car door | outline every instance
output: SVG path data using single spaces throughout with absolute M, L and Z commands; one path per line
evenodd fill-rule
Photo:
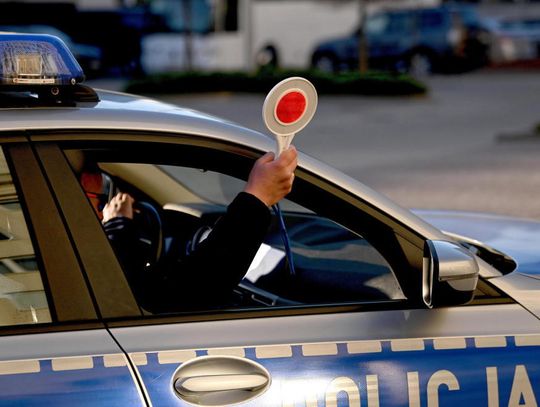
M 451 14 L 442 9 L 427 9 L 419 12 L 418 17 L 419 44 L 434 51 L 437 55 L 443 55 L 448 52 L 451 45 L 458 45 L 460 32 L 452 32 L 451 19 Z
M 311 255 L 312 271 L 324 262 L 331 264 L 324 271 L 362 268 L 364 272 L 375 272 L 370 287 L 384 293 L 389 279 L 377 286 L 378 271 L 383 270 L 396 277 L 399 289 L 389 291 L 397 294 L 339 299 L 322 290 L 313 300 L 283 301 L 282 295 L 271 297 L 263 290 L 248 290 L 251 303 L 192 309 L 156 314 L 143 311 L 143 317 L 125 309 L 105 318 L 108 329 L 129 356 L 151 405 L 220 405 L 239 404 L 248 406 L 403 406 L 432 406 L 457 404 L 480 405 L 535 405 L 538 396 L 540 325 L 537 319 L 483 279 L 478 285 L 477 298 L 471 305 L 431 309 L 423 308 L 417 298 L 421 290 L 418 269 L 423 260 L 422 237 L 399 222 L 397 218 L 373 206 L 301 163 L 290 200 L 309 210 L 300 213 L 297 207 L 286 211 L 285 219 L 297 227 L 298 217 L 304 217 L 306 227 L 325 218 L 333 225 L 329 230 L 325 220 L 305 235 L 317 237 L 310 248 L 307 241 L 292 242 L 294 258 Z M 71 189 L 73 201 L 80 200 L 76 214 L 66 215 L 74 240 L 83 239 L 88 232 L 99 236 L 101 227 L 82 191 L 73 172 L 64 168 L 77 160 L 64 161 L 78 151 L 97 159 L 99 165 L 113 176 L 135 184 L 159 203 L 164 188 L 175 189 L 171 181 L 187 166 L 204 175 L 210 171 L 244 178 L 257 153 L 245 146 L 184 136 L 175 142 L 170 137 L 103 134 L 91 142 L 78 135 L 76 144 L 64 141 L 57 145 L 36 145 L 48 173 L 50 166 L 65 167 L 51 178 L 52 187 Z M 82 227 L 68 219 L 78 214 L 93 220 Z M 104 310 L 114 304 L 104 296 L 96 295 L 97 301 Z M 167 202 L 168 210 L 185 209 L 185 202 Z M 191 212 L 207 210 L 207 206 L 200 202 L 190 207 Z M 343 257 L 344 246 L 362 259 Z M 190 185 L 208 187 L 219 183 L 195 181 Z M 96 269 L 96 287 L 107 268 Z M 282 250 L 270 242 L 268 252 Z M 360 284 L 360 280 L 347 280 L 346 286 Z M 107 243 L 102 230 L 98 246 Z M 179 297 L 189 287 L 178 287 Z M 305 288 L 298 284 L 290 295 Z M 334 227 L 342 229 L 337 240 Z M 108 276 L 109 284 L 116 285 L 114 278 Z M 184 182 L 182 193 L 190 190 Z M 115 273 L 121 285 L 126 282 Z M 328 292 L 343 288 L 328 287 Z
M 134 378 L 134 371 L 124 353 L 100 320 L 101 311 L 95 308 L 95 300 L 90 293 L 77 250 L 64 226 L 63 220 L 40 165 L 25 137 L 20 134 L 0 134 L 0 397 L 0 405 L 41 406 L 47 404 L 58 406 L 125 405 L 146 405 Z

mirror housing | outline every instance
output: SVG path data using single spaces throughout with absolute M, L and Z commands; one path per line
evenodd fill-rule
M 464 304 L 471 301 L 478 281 L 479 267 L 474 255 L 462 246 L 454 242 L 433 240 L 427 240 L 424 245 L 422 281 L 422 297 L 425 304 L 428 308 Z

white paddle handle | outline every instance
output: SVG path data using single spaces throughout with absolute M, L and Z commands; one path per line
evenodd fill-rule
M 276 140 L 276 146 L 275 159 L 277 159 L 283 151 L 287 149 L 290 145 L 295 135 L 296 134 L 280 135 L 274 134 L 274 136 Z

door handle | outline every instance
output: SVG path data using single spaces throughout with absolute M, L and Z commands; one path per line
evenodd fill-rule
M 249 359 L 230 356 L 203 356 L 191 360 L 181 365 L 173 377 L 174 388 L 178 397 L 188 402 L 201 406 L 219 406 L 245 402 L 259 396 L 265 392 L 270 385 L 271 381 L 270 375 L 265 368 Z
M 256 390 L 268 382 L 267 378 L 260 374 L 226 374 L 224 375 L 211 375 L 191 377 L 180 379 L 175 382 L 175 387 L 180 393 L 197 392 L 211 392 L 235 390 L 252 391 Z

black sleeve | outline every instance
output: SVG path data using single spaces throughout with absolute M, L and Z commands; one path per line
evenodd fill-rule
M 104 230 L 131 286 L 137 296 L 139 295 L 138 288 L 145 283 L 141 280 L 143 277 L 144 261 L 144 255 L 149 250 L 141 246 L 141 242 L 139 238 L 140 234 L 133 219 L 125 217 L 116 217 L 104 223 Z
M 188 256 L 160 270 L 147 271 L 144 267 L 140 249 L 134 249 L 140 245 L 136 226 L 130 218 L 115 218 L 104 225 L 108 236 L 140 305 L 147 310 L 153 312 L 167 312 L 212 306 L 223 304 L 246 273 L 266 234 L 271 220 L 269 208 L 253 195 L 242 192 L 229 205 L 226 212 L 214 226 L 209 236 Z
M 218 305 L 224 303 L 247 272 L 250 265 L 264 239 L 270 224 L 271 216 L 268 207 L 253 195 L 241 192 L 228 207 L 225 215 L 220 218 L 213 228 L 210 234 L 197 248 L 194 252 L 166 271 L 161 292 L 160 302 L 169 310 Z M 166 291 L 166 298 L 162 297 Z

